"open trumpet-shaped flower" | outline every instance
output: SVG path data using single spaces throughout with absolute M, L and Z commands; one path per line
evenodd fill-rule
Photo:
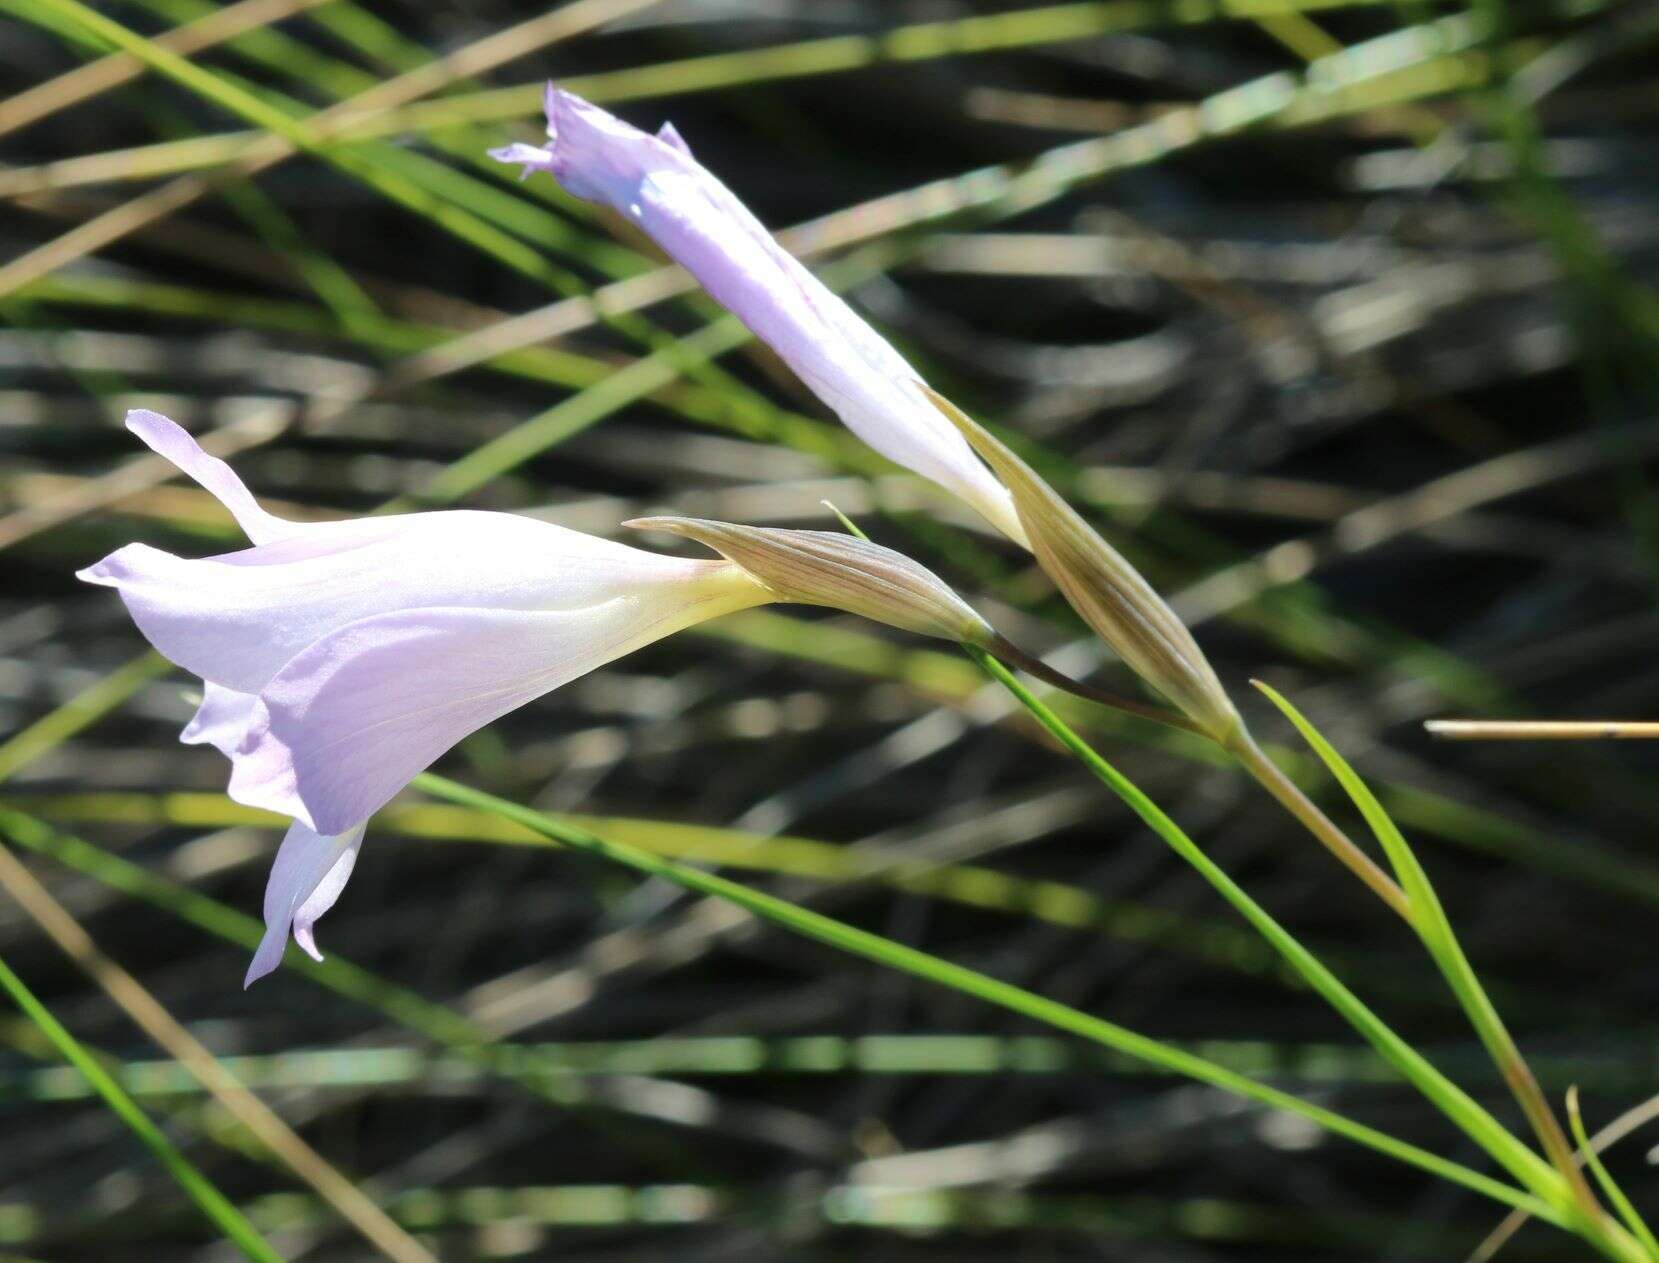
M 182 739 L 212 744 L 232 759 L 231 798 L 293 817 L 266 896 L 267 921 L 279 922 L 273 967 L 289 928 L 310 951 L 310 925 L 332 902 L 350 871 L 364 821 L 456 742 L 491 720 L 618 657 L 695 623 L 776 598 L 732 562 L 659 556 L 526 517 L 490 512 L 450 511 L 316 523 L 289 523 L 262 511 L 228 465 L 204 453 L 181 427 L 153 412 L 133 411 L 127 427 L 222 501 L 249 535 L 253 547 L 211 558 L 183 559 L 139 543 L 124 547 L 80 573 L 81 579 L 116 588 L 142 633 L 167 658 L 205 680 L 205 697 Z
M 574 196 L 611 206 L 637 225 L 772 349 L 841 420 L 875 450 L 950 490 L 1011 538 L 1024 544 L 1024 530 L 1007 491 L 921 393 L 914 368 L 877 332 L 780 245 L 739 199 L 700 164 L 670 125 L 652 137 L 578 97 L 549 85 L 546 97 L 548 146 L 514 144 L 491 151 L 499 161 L 520 164 L 525 172 L 548 171 Z
M 231 760 L 230 797 L 293 818 L 271 872 L 264 903 L 266 933 L 247 974 L 250 982 L 277 967 L 289 935 L 315 957 L 314 922 L 333 905 L 353 869 L 367 819 L 458 740 L 501 715 L 647 643 L 722 614 L 775 600 L 841 608 L 913 632 L 976 644 L 990 643 L 991 629 L 932 573 L 894 551 L 846 536 L 673 519 L 638 521 L 706 542 L 725 555 L 725 560 L 687 560 L 649 553 L 526 517 L 491 512 L 451 511 L 314 523 L 292 523 L 264 512 L 234 472 L 163 415 L 135 409 L 127 428 L 219 499 L 248 534 L 252 548 L 193 561 L 133 543 L 79 573 L 82 580 L 116 589 L 141 632 L 166 658 L 203 678 L 205 696 L 180 739 L 214 746 Z

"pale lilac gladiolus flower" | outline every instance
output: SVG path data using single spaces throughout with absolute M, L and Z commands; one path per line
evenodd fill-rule
M 490 151 L 497 160 L 552 174 L 575 197 L 612 206 L 645 232 L 768 345 L 850 429 L 881 454 L 952 491 L 1013 540 L 1026 545 L 1026 536 L 1009 494 L 919 388 L 917 373 L 887 341 L 780 245 L 739 199 L 695 159 L 671 124 L 652 137 L 578 97 L 549 85 L 546 97 L 548 146 L 514 144 Z
M 128 545 L 79 573 L 85 581 L 116 588 L 142 634 L 169 660 L 204 679 L 204 699 L 181 739 L 213 745 L 231 759 L 230 797 L 294 819 L 276 858 L 265 899 L 266 935 L 249 971 L 248 982 L 276 967 L 289 933 L 315 956 L 312 925 L 333 903 L 351 872 L 367 819 L 457 741 L 500 716 L 616 658 L 693 624 L 775 598 L 736 564 L 660 556 L 526 517 L 494 512 L 448 511 L 314 523 L 287 522 L 263 511 L 227 464 L 206 454 L 183 429 L 158 413 L 134 410 L 127 428 L 223 502 L 254 546 L 208 559 L 183 559 L 142 544 Z

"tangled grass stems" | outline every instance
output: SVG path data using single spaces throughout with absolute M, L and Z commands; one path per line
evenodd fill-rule
M 635 847 L 605 839 L 522 806 L 427 772 L 415 779 L 413 786 L 437 798 L 503 816 L 573 849 L 584 851 L 693 891 L 729 901 L 763 919 L 847 953 L 954 990 L 1212 1086 L 1300 1116 L 1329 1131 L 1511 1206 L 1525 1205 L 1550 1223 L 1563 1224 L 1561 1214 L 1548 1201 L 1358 1122 L 1179 1049 L 1021 988 L 712 874 L 666 860 Z
M 1317 729 L 1283 696 L 1258 680 L 1255 685 L 1290 720 L 1353 800 L 1385 851 L 1407 895 L 1409 912 L 1406 918 L 1437 965 L 1572 1194 L 1582 1215 L 1595 1224 L 1606 1218 L 1573 1157 L 1565 1135 L 1533 1073 L 1464 953 L 1442 904 L 1414 850 L 1368 786 Z
M 1510 1173 L 1530 1188 L 1556 1193 L 1548 1166 L 1396 1035 L 1197 846 L 1176 823 L 1045 704 L 996 658 L 974 647 L 964 649 L 987 675 L 1008 690 L 1043 728 L 1140 817 L 1166 844 L 1205 878 L 1357 1031 Z
M 1455 805 L 1444 801 L 1437 806 L 1431 802 L 1425 804 L 1415 797 L 1402 799 L 1402 795 L 1411 796 L 1416 792 L 1410 784 L 1412 777 L 1395 768 L 1391 779 L 1405 782 L 1404 786 L 1392 785 L 1385 789 L 1385 799 L 1392 808 L 1403 801 L 1415 803 L 1422 809 L 1418 811 L 1401 809 L 1398 818 L 1408 826 L 1423 831 L 1422 821 L 1426 816 L 1437 821 L 1435 828 L 1439 830 L 1457 829 L 1471 820 L 1473 811 L 1461 814 L 1454 810 Z M 852 669 L 872 672 L 876 675 L 902 673 L 908 686 L 913 679 L 924 681 L 934 678 L 915 666 L 909 656 L 900 657 L 899 653 L 865 652 L 851 655 L 835 664 L 838 670 Z M 1310 620 L 1310 631 L 1296 640 L 1294 652 L 1300 655 L 1308 655 L 1304 660 L 1317 662 L 1322 643 L 1327 650 L 1332 644 L 1345 645 L 1347 652 L 1352 653 L 1353 641 L 1345 642 L 1338 628 L 1340 619 L 1325 619 L 1322 611 L 1316 611 L 1320 617 Z M 1576 865 L 1580 857 L 1576 847 L 1562 846 L 1552 849 L 1547 846 L 1547 837 L 1542 844 L 1535 844 L 1533 851 L 1505 851 L 1509 855 L 1519 854 L 1530 859 L 1534 867 L 1550 866 L 1544 871 L 1559 871 L 1562 865 Z M 1282 37 L 1288 34 L 1305 51 L 1313 53 L 1326 46 L 1319 43 L 1319 34 L 1305 22 L 1276 20 L 1270 23 Z M 1604 888 L 1617 888 L 1627 897 L 1647 898 L 1651 886 L 1637 882 L 1621 882 L 1618 875 L 1604 869 L 1596 879 Z M 1473 831 L 1483 840 L 1471 842 L 1476 846 L 1508 847 L 1515 845 L 1513 832 L 1507 833 L 1501 828 L 1491 828 L 1489 821 Z M 1306 787 L 1309 779 L 1304 773 L 1314 761 L 1301 754 L 1294 760 L 1286 760 L 1278 751 L 1275 756 L 1297 782 Z M 743 634 L 751 638 L 744 643 L 758 643 L 764 636 L 755 629 L 769 627 L 787 629 L 795 620 L 780 620 L 775 624 L 764 623 L 759 619 L 745 623 Z M 1295 621 L 1294 615 L 1286 616 L 1287 605 L 1276 602 L 1263 602 L 1253 613 L 1269 614 L 1286 627 Z M 826 650 L 815 640 L 805 650 L 798 646 L 788 651 L 798 660 L 808 660 L 816 655 L 827 660 L 836 655 Z M 1184 562 L 1197 568 L 1202 568 L 1202 549 L 1177 546 L 1172 550 L 1181 555 Z M 1376 654 L 1376 660 L 1349 659 L 1367 668 L 1377 665 L 1381 657 L 1376 648 L 1360 651 Z M 149 694 L 135 710 L 144 710 L 147 715 L 154 713 L 154 696 Z M 940 676 L 949 687 L 943 691 L 948 693 L 958 691 L 959 676 Z M 1547 987 L 1539 986 L 1530 992 L 1529 998 L 1542 998 L 1548 995 Z M 1504 1007 L 1512 1018 L 1517 1018 L 1517 1010 L 1511 1007 L 1507 993 L 1502 996 Z M 1624 866 L 1627 871 L 1639 871 L 1641 865 L 1634 858 Z M 1349 973 L 1345 967 L 1342 975 L 1353 981 L 1365 981 L 1356 973 Z M 350 5 L 342 5 L 337 7 L 341 13 L 356 13 Z M 1438 995 L 1439 987 L 1424 988 L 1425 994 Z M 1564 1023 L 1573 1020 L 1564 1008 L 1560 1014 Z M 1415 671 L 1414 666 L 1402 662 L 1399 666 L 1407 672 Z M 446 101 L 434 101 L 427 104 L 436 109 L 445 105 Z M 49 550 L 58 541 L 42 541 L 42 547 Z M 1590 872 L 1590 868 L 1576 868 L 1582 877 Z M 437 141 L 446 138 L 434 137 L 433 148 L 441 148 Z M 1367 645 L 1380 646 L 1382 641 L 1365 641 Z M 1443 791 L 1447 789 L 1446 781 L 1442 781 L 1438 788 Z M 459 193 L 446 194 L 453 200 L 458 200 Z M 1069 717 L 1073 711 L 1062 709 L 1060 713 Z M 174 7 L 181 10 L 188 10 L 188 5 L 182 4 Z M 1345 25 L 1332 28 L 1345 31 L 1351 29 Z M 266 233 L 266 240 L 273 242 L 277 239 Z M 1495 820 L 1501 809 L 1494 809 L 1492 813 Z M 1098 721 L 1091 720 L 1088 727 L 1093 729 Z M 322 294 L 324 305 L 328 302 L 328 294 Z M 1326 958 L 1330 964 L 1338 964 L 1334 958 Z M 1382 111 L 1377 111 L 1378 122 L 1382 121 Z M 1483 954 L 1490 944 L 1482 942 Z M 146 5 L 155 13 L 162 10 Z M 315 454 L 308 454 L 307 460 L 315 459 Z M 1549 828 L 1547 823 L 1534 829 Z M 1529 978 L 1527 986 L 1532 987 L 1534 982 Z M 605 828 L 598 828 L 597 832 L 606 833 Z M 1480 1081 L 1484 1085 L 1490 1079 L 1484 1078 Z M 273 464 L 280 458 L 273 455 Z M 800 632 L 795 629 L 795 635 L 799 638 Z M 1080 730 L 1087 730 L 1083 725 L 1079 725 Z M 1455 118 L 1451 110 L 1448 115 Z M 335 11 L 327 10 L 330 15 Z M 1486 806 L 1490 809 L 1490 800 Z M 1495 674 L 1502 674 L 1500 669 Z
M 719 877 L 684 865 L 431 774 L 422 774 L 415 786 L 437 798 L 506 819 L 560 844 L 593 853 L 698 892 L 726 899 L 766 920 L 864 958 L 964 992 L 1157 1067 L 1299 1115 L 1335 1133 L 1550 1222 L 1560 1224 L 1560 1215 L 1547 1201 L 1210 1061 L 1018 988 Z M 136 893 L 157 893 L 160 880 L 111 855 L 92 865 L 88 848 L 8 810 L 0 818 L 12 839 L 67 859 Z M 479 1040 L 480 1032 L 452 1014 L 435 1024 L 426 1011 L 447 1012 L 407 996 L 390 1012 L 470 1056 L 481 1056 L 488 1065 L 495 1056 Z M 258 923 L 189 891 L 174 891 L 165 898 L 189 918 L 219 933 L 231 933 L 246 944 L 258 941 Z M 383 982 L 366 988 L 361 971 L 338 960 L 320 962 L 301 961 L 301 968 L 378 1004 L 390 997 Z
M 1376 1018 L 1364 1005 L 1203 853 L 1164 813 L 1029 691 L 1007 668 L 984 651 L 963 646 L 985 672 L 1014 694 L 1034 717 L 1243 914 L 1371 1044 L 1491 1156 L 1558 1211 L 1560 1225 L 1570 1227 L 1611 1259 L 1651 1259 L 1640 1243 L 1602 1211 L 1594 1198 L 1578 1187 L 1583 1178 L 1569 1157 L 1571 1176 L 1561 1170 L 1550 1142 L 1549 1123 L 1553 1119 L 1536 1081 L 1460 949 L 1428 881 L 1397 829 L 1388 853 L 1397 863 L 1410 898 L 1408 923 L 1418 930 L 1546 1147 L 1552 1161 L 1546 1163 Z M 1322 754 L 1329 752 L 1351 780 L 1358 780 L 1329 746 L 1284 700 L 1269 692 Z M 1366 790 L 1367 816 L 1386 814 Z
M 1374 7 L 1384 0 L 1238 0 L 1151 4 L 1141 0 L 1092 1 L 898 26 L 876 36 L 834 36 L 567 77 L 566 87 L 598 103 L 618 103 L 867 69 L 886 63 L 907 63 L 1039 45 L 1096 35 L 1143 30 L 1167 23 L 1201 25 L 1219 20 L 1270 22 L 1302 12 Z M 438 143 L 471 127 L 513 121 L 534 115 L 541 105 L 541 83 L 455 92 L 440 99 L 383 109 L 358 108 L 342 123 L 332 143 L 354 143 L 412 131 Z M 227 164 L 242 156 L 255 131 L 204 135 L 53 163 L 53 176 L 6 171 L 0 189 L 11 194 L 110 180 L 144 179 Z M 427 57 L 355 5 L 327 4 L 312 18 L 347 43 L 403 72 L 418 68 Z M 298 51 L 315 67 L 326 67 L 328 81 L 343 83 L 361 74 L 295 42 L 283 42 L 279 52 L 292 68 Z M 6 0 L 6 6 L 34 21 L 49 22 L 52 15 L 35 0 Z M 275 41 L 252 47 L 245 35 L 230 42 L 254 55 L 277 50 Z M 67 38 L 79 31 L 61 22 L 57 27 Z
M 189 1072 L 256 1141 L 366 1239 L 383 1256 L 394 1263 L 437 1263 L 436 1257 L 393 1221 L 366 1190 L 340 1172 L 241 1082 L 129 972 L 102 951 L 80 923 L 7 848 L 0 845 L 0 886 L 46 935 L 158 1046 Z

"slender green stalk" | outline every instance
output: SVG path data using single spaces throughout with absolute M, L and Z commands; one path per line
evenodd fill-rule
M 1606 1217 L 1573 1157 L 1567 1138 L 1535 1077 L 1463 951 L 1442 904 L 1416 854 L 1374 794 L 1342 756 L 1288 700 L 1258 680 L 1254 684 L 1286 715 L 1350 796 L 1383 847 L 1410 900 L 1407 921 L 1419 935 L 1538 1136 L 1552 1162 L 1570 1188 L 1581 1212 L 1594 1223 Z
M 750 331 L 734 317 L 718 318 L 677 343 L 675 350 L 657 349 L 469 452 L 429 480 L 415 499 L 427 504 L 452 502 L 484 485 L 497 476 L 623 408 L 657 392 L 671 384 L 692 361 L 708 361 L 752 339 Z M 409 507 L 399 499 L 388 503 L 389 512 Z
M 1226 747 L 1244 768 L 1322 844 L 1376 894 L 1393 911 L 1410 924 L 1413 913 L 1402 889 L 1311 801 L 1259 747 L 1247 730 L 1239 727 Z
M 406 1086 L 442 1092 L 467 1083 L 482 1092 L 493 1079 L 516 1084 L 541 1078 L 615 1074 L 744 1078 L 756 1074 L 811 1078 L 852 1073 L 874 1076 L 1040 1076 L 1077 1071 L 1165 1079 L 1163 1070 L 1065 1035 L 871 1034 L 762 1037 L 743 1035 L 646 1036 L 636 1039 L 560 1041 L 494 1044 L 489 1062 L 440 1048 L 426 1049 L 395 1041 L 220 1057 L 220 1063 L 251 1090 Z M 1396 1083 L 1393 1071 L 1370 1050 L 1335 1042 L 1291 1043 L 1197 1040 L 1169 1042 L 1201 1054 L 1231 1069 L 1328 1090 L 1356 1090 Z M 0 1102 L 85 1100 L 96 1095 L 73 1070 L 63 1066 L 0 1068 Z M 125 1058 L 110 1069 L 135 1099 L 201 1097 L 206 1089 L 174 1060 Z M 1640 1057 L 1632 1057 L 1625 1086 L 1647 1086 Z M 1588 1057 L 1569 1069 L 1601 1073 L 1604 1065 Z M 541 846 L 557 850 L 557 844 L 538 837 Z
M 504 817 L 565 845 L 670 881 L 698 893 L 725 899 L 767 921 L 856 956 L 957 991 L 1159 1067 L 1307 1119 L 1336 1134 L 1509 1205 L 1523 1207 L 1560 1226 L 1564 1221 L 1553 1203 L 1209 1061 L 1039 995 L 709 873 L 661 859 L 641 849 L 598 837 L 588 831 L 426 772 L 415 779 L 414 786 L 437 797 Z
M 4 961 L 0 958 L 0 987 L 105 1101 L 108 1107 L 160 1161 L 185 1193 L 247 1258 L 263 1263 L 282 1263 L 282 1258 L 240 1211 L 182 1154 L 105 1069 L 52 1015 Z
M 1260 20 L 1307 10 L 1333 10 L 1376 6 L 1384 0 L 1182 0 L 1178 3 L 1150 4 L 1142 0 L 1104 0 L 894 27 L 880 34 L 839 36 L 713 54 L 560 78 L 563 87 L 598 103 L 614 103 L 757 85 L 766 82 L 855 71 L 876 65 L 952 57 L 1171 25 L 1196 25 L 1223 20 Z M 465 91 L 388 110 L 366 110 L 344 122 L 326 144 L 353 143 L 408 131 L 429 133 L 434 144 L 461 128 L 518 121 L 538 114 L 544 85 L 535 82 Z M 235 161 L 257 133 L 235 131 L 124 151 L 137 157 L 116 178 L 146 178 Z M 239 36 L 229 47 L 257 58 L 272 49 L 293 73 L 304 75 L 329 60 L 296 41 L 276 42 L 281 32 L 264 29 Z M 0 0 L 0 10 L 10 10 L 100 54 L 112 47 L 45 8 L 41 0 Z M 347 29 L 338 21 L 346 6 L 329 5 L 312 14 L 312 21 L 333 26 L 338 37 L 365 50 L 360 24 Z M 335 61 L 325 76 L 310 72 L 332 91 L 363 79 L 362 72 Z M 408 71 L 420 63 L 409 56 L 383 57 L 395 70 Z
M 1578 1090 L 1576 1086 L 1569 1089 L 1566 1098 L 1569 1123 L 1576 1144 L 1585 1164 L 1590 1168 L 1608 1200 L 1614 1207 L 1626 1226 L 1652 1258 L 1659 1259 L 1659 1242 L 1623 1191 L 1608 1172 L 1595 1147 L 1586 1133 L 1580 1109 Z
M 1388 1027 L 1318 960 L 1210 859 L 1159 807 L 1097 752 L 994 657 L 974 647 L 964 648 L 989 676 L 1003 685 L 1044 727 L 1130 807 L 1167 844 L 1200 873 L 1380 1054 L 1519 1181 L 1559 1206 L 1565 1200 L 1563 1183 L 1552 1169 Z
M 987 673 L 1000 682 L 1056 737 L 1232 903 L 1374 1047 L 1511 1173 L 1558 1209 L 1566 1225 L 1614 1259 L 1652 1259 L 1639 1243 L 1603 1213 L 1568 1154 L 1570 1173 L 1561 1170 L 1553 1147 L 1533 1109 L 1540 1106 L 1549 1122 L 1555 1122 L 1536 1081 L 1456 943 L 1427 879 L 1396 830 L 1397 848 L 1407 856 L 1400 875 L 1412 902 L 1408 921 L 1418 928 L 1437 914 L 1442 933 L 1424 934 L 1424 942 L 1451 982 L 1498 1067 L 1540 1135 L 1553 1162 L 1547 1164 L 1383 1024 L 1316 959 L 1220 870 L 1161 810 L 1058 718 L 999 662 L 979 649 L 963 646 Z M 1299 724 L 1319 751 L 1341 759 L 1303 719 Z M 1377 813 L 1383 809 L 1364 792 Z M 1273 695 L 1291 715 L 1289 704 Z
M 472 214 L 469 209 L 440 197 L 396 169 L 356 149 L 328 146 L 309 123 L 232 79 L 203 68 L 76 0 L 34 0 L 35 5 L 55 22 L 65 22 L 136 57 L 149 68 L 286 142 L 292 149 L 318 156 L 508 267 L 561 293 L 585 291 L 582 280 L 544 258 L 540 252 Z
M 1110 900 L 1076 886 L 1015 876 L 998 869 L 968 864 L 922 862 L 893 848 L 867 851 L 796 836 L 761 835 L 706 826 L 627 818 L 568 816 L 572 823 L 632 842 L 665 858 L 830 883 L 874 883 L 976 909 L 1025 916 L 1067 928 L 1089 931 L 1182 954 L 1220 968 L 1300 988 L 1302 984 L 1253 934 L 1243 928 L 1184 916 L 1132 902 Z M 180 888 L 62 830 L 66 822 L 210 830 L 235 827 L 283 828 L 286 819 L 241 806 L 216 793 L 83 794 L 28 797 L 29 815 L 0 800 L 0 835 L 250 950 L 259 943 L 263 926 L 252 917 L 233 922 L 218 919 L 227 909 L 203 903 Z M 376 831 L 425 840 L 496 846 L 548 845 L 546 837 L 491 816 L 434 802 L 391 805 L 376 816 Z M 296 954 L 294 965 L 308 969 L 317 963 Z M 327 965 L 341 960 L 331 952 Z

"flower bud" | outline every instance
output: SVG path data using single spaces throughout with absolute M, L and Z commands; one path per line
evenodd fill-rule
M 1241 722 L 1235 709 L 1188 629 L 1141 575 L 1016 454 L 942 396 L 923 385 L 935 404 L 956 426 L 1012 494 L 1019 517 L 1039 563 L 1081 617 L 1131 669 L 1181 711 L 1205 734 L 1223 743 Z
M 839 609 L 916 633 L 962 643 L 988 645 L 995 635 L 989 625 L 932 571 L 894 550 L 839 532 L 758 527 L 679 517 L 650 517 L 625 522 L 631 528 L 659 530 L 702 542 L 741 568 L 779 600 Z
M 648 236 L 756 334 L 845 425 L 882 455 L 950 490 L 1018 543 L 1025 543 L 1008 495 L 915 387 L 916 372 L 880 334 L 780 244 L 729 188 L 696 160 L 683 137 L 670 125 L 652 136 L 571 93 L 548 85 L 545 102 L 548 143 L 545 147 L 515 144 L 492 150 L 490 156 L 528 172 L 547 171 L 573 196 L 611 207 Z

